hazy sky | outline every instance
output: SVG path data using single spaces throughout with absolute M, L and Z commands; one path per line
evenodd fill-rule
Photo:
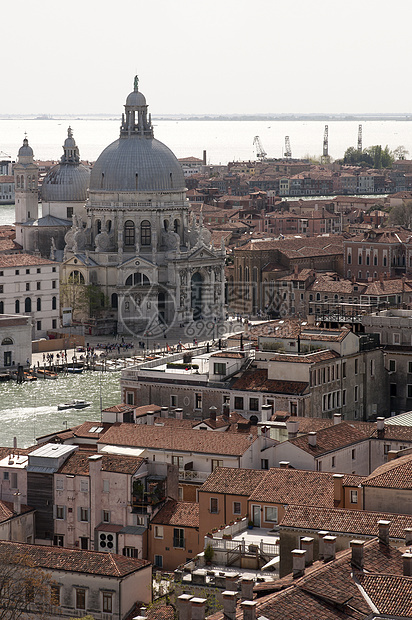
M 192 113 L 197 114 L 321 112 L 412 112 L 411 47 L 412 0 L 289 0 L 161 0 L 109 2 L 102 0 L 70 0 L 66 2 L 22 0 L 2 2 L 1 23 L 2 78 L 1 83 L 0 113 L 109 113 L 120 115 L 126 96 L 133 88 L 133 76 L 137 73 L 152 114 Z

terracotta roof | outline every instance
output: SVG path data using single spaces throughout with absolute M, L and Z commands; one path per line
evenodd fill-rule
M 276 393 L 297 395 L 301 395 L 305 393 L 309 384 L 305 382 L 290 381 L 272 380 L 267 378 L 268 373 L 267 369 L 259 369 L 247 371 L 239 378 L 235 380 L 231 387 L 232 390 L 247 391 Z
M 211 357 L 216 358 L 224 358 L 243 359 L 245 356 L 245 354 L 240 352 L 226 352 L 222 351 L 211 355 Z
M 180 502 L 173 500 L 168 500 L 160 510 L 151 520 L 151 524 L 173 525 L 181 527 L 186 527 L 199 528 L 199 504 L 194 502 Z
M 221 433 L 201 432 L 193 430 L 179 428 L 170 433 L 169 427 L 161 427 L 123 423 L 113 425 L 98 443 L 103 444 L 128 446 L 161 450 L 169 450 L 213 454 L 225 454 L 229 456 L 242 456 L 257 437 L 249 439 L 248 435 L 232 432 Z
M 274 357 L 269 360 L 272 362 L 286 362 L 303 363 L 312 364 L 338 358 L 341 356 L 336 351 L 328 350 L 305 354 L 287 354 L 279 353 Z
M 211 473 L 205 483 L 200 487 L 199 492 L 204 492 L 219 493 L 249 496 L 266 475 L 268 471 L 262 470 L 229 468 L 225 467 L 218 467 Z
M 316 446 L 309 446 L 308 435 L 303 435 L 293 439 L 289 440 L 289 443 L 304 451 L 316 457 L 318 457 L 327 453 L 368 439 L 370 435 L 346 422 L 341 423 L 327 427 L 316 432 Z
M 379 575 L 359 574 L 358 578 L 360 585 L 377 608 L 381 614 L 405 618 L 412 618 L 412 600 L 411 596 L 412 588 L 412 577 L 408 577 L 392 575 Z
M 72 430 L 75 437 L 80 437 L 90 439 L 94 441 L 103 436 L 107 430 L 111 427 L 111 423 L 91 422 L 87 421 L 75 428 L 69 430 Z M 102 430 L 98 432 L 95 431 L 102 428 Z
M 390 538 L 405 539 L 405 528 L 412 528 L 412 516 L 401 514 L 334 508 L 327 508 L 315 506 L 288 505 L 283 518 L 280 524 L 281 528 L 285 527 L 319 531 L 319 529 L 328 531 L 333 535 L 343 533 L 358 536 L 378 536 L 379 531 L 378 520 L 384 520 L 390 521 Z
M 19 253 L 21 254 L 14 254 L 8 255 L 0 254 L 0 267 L 6 268 L 10 267 L 46 265 L 52 265 L 56 266 L 56 263 L 47 259 L 38 256 L 27 254 Z
M 363 481 L 363 486 L 383 488 L 412 489 L 412 455 L 406 455 L 392 460 L 377 468 L 367 477 Z
M 144 459 L 139 457 L 101 454 L 102 471 L 133 475 L 137 471 L 144 461 Z M 84 475 L 89 475 L 89 456 L 96 456 L 96 452 L 77 451 L 72 454 L 68 458 L 58 471 L 59 474 Z
M 19 516 L 14 511 L 14 507 L 13 502 L 5 501 L 0 500 L 0 524 L 12 518 Z M 20 513 L 22 514 L 35 510 L 27 505 L 21 503 L 20 509 Z
M 3 557 L 17 553 L 26 555 L 35 566 L 49 570 L 65 571 L 113 577 L 122 577 L 150 566 L 150 562 L 146 560 L 129 558 L 125 556 L 108 553 L 65 548 L 0 541 L 0 552 Z
M 332 473 L 303 470 L 296 470 L 290 469 L 276 468 L 269 470 L 264 478 L 251 494 L 249 500 L 274 503 L 310 505 L 315 506 L 334 507 L 334 481 Z M 342 482 L 345 486 L 348 482 L 345 474 Z M 357 486 L 364 479 L 359 476 Z

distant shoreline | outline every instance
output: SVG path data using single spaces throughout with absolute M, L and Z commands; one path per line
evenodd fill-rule
M 384 121 L 412 121 L 412 113 L 395 114 L 388 113 L 384 114 L 272 114 L 243 115 L 239 114 L 205 115 L 164 115 L 152 116 L 153 121 L 256 121 L 272 122 L 299 121 L 311 122 L 312 121 L 332 122 L 336 121 L 351 122 Z M 117 115 L 103 114 L 92 114 L 32 115 L 0 115 L 0 120 L 18 121 L 23 120 L 37 120 L 41 122 L 48 121 L 77 120 L 96 120 L 121 121 Z

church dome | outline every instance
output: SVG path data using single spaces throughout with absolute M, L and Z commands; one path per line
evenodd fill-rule
M 44 202 L 82 202 L 87 200 L 87 191 L 89 186 L 90 176 L 90 170 L 80 163 L 79 151 L 73 136 L 70 126 L 68 129 L 68 136 L 63 144 L 64 153 L 59 164 L 53 167 L 44 178 L 41 190 L 41 197 Z
M 111 144 L 101 153 L 93 167 L 90 180 L 90 191 L 129 192 L 141 191 L 146 192 L 166 191 L 177 192 L 185 191 L 185 181 L 181 165 L 170 149 L 158 140 L 154 139 L 150 115 L 147 115 L 147 108 L 145 96 L 138 90 L 138 79 L 136 75 L 134 82 L 134 91 L 128 95 L 122 120 L 120 138 Z
M 25 137 L 23 141 L 23 144 L 20 148 L 18 152 L 18 158 L 32 158 L 34 154 L 33 149 L 29 146 L 28 141 L 29 140 Z

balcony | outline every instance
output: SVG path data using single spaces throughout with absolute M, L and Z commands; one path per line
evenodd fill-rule
M 211 472 L 204 472 L 193 470 L 189 470 L 179 469 L 179 482 L 193 482 L 203 484 L 209 476 Z

